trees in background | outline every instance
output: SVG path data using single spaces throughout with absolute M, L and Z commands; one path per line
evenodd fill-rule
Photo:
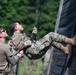
M 32 29 L 35 25 L 36 26 L 38 27 L 38 31 L 37 38 L 39 38 L 43 36 L 47 33 L 51 31 L 53 31 L 57 16 L 58 9 L 59 5 L 59 0 L 0 0 L 0 26 L 6 27 L 5 28 L 8 32 L 9 34 L 9 25 L 14 22 L 17 21 L 22 24 L 25 30 L 24 31 L 29 37 L 31 34 Z

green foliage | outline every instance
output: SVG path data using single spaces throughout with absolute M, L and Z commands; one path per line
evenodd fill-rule
M 0 0 L 0 26 L 3 26 L 8 32 L 9 34 L 9 25 L 14 22 L 17 21 L 22 24 L 25 30 L 23 31 L 29 36 L 31 36 L 31 33 L 34 26 L 37 26 L 38 28 L 38 33 L 37 38 L 39 38 L 43 36 L 47 33 L 51 31 L 53 31 L 55 24 L 58 10 L 59 2 L 59 0 L 46 0 L 45 4 L 44 3 L 45 0 Z M 40 15 L 41 10 L 42 11 L 41 15 Z M 39 14 L 40 16 L 40 17 L 38 20 Z M 44 8 L 43 6 L 44 4 Z

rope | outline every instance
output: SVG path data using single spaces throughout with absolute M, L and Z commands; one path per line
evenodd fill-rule
M 37 30 L 39 28 L 40 20 L 41 15 L 43 11 L 45 5 L 47 1 L 48 0 L 43 0 L 43 4 L 41 10 L 39 14 L 36 18 L 36 24 Z M 36 15 L 38 11 L 38 8 L 37 1 L 35 0 L 35 5 Z

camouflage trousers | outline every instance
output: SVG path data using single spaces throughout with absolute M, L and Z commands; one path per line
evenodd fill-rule
M 39 49 L 39 51 L 46 48 L 46 47 L 50 45 L 51 46 L 57 47 L 56 48 L 61 50 L 62 51 L 66 53 L 66 50 L 67 48 L 61 44 L 62 42 L 72 44 L 72 40 L 69 38 L 68 38 L 65 36 L 52 32 L 49 33 L 42 38 L 38 40 L 35 44 L 35 47 L 38 52 Z M 48 47 L 48 49 L 49 49 L 49 48 Z
M 46 75 L 47 73 L 48 68 L 50 59 L 50 55 L 51 53 L 50 52 L 50 48 L 45 54 L 43 58 L 44 58 L 43 63 L 42 75 Z
M 37 65 L 37 60 L 28 60 L 28 70 L 36 71 Z

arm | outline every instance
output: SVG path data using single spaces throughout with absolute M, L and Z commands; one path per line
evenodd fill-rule
M 14 66 L 18 61 L 19 57 L 17 56 L 11 56 L 7 57 L 9 63 L 10 63 Z
M 36 40 L 37 28 L 35 27 L 34 26 L 31 37 L 32 42 L 34 42 L 34 40 Z
M 21 51 L 15 55 L 9 56 L 7 57 L 9 64 L 10 62 L 13 66 L 16 65 L 19 60 L 23 55 L 23 51 Z

